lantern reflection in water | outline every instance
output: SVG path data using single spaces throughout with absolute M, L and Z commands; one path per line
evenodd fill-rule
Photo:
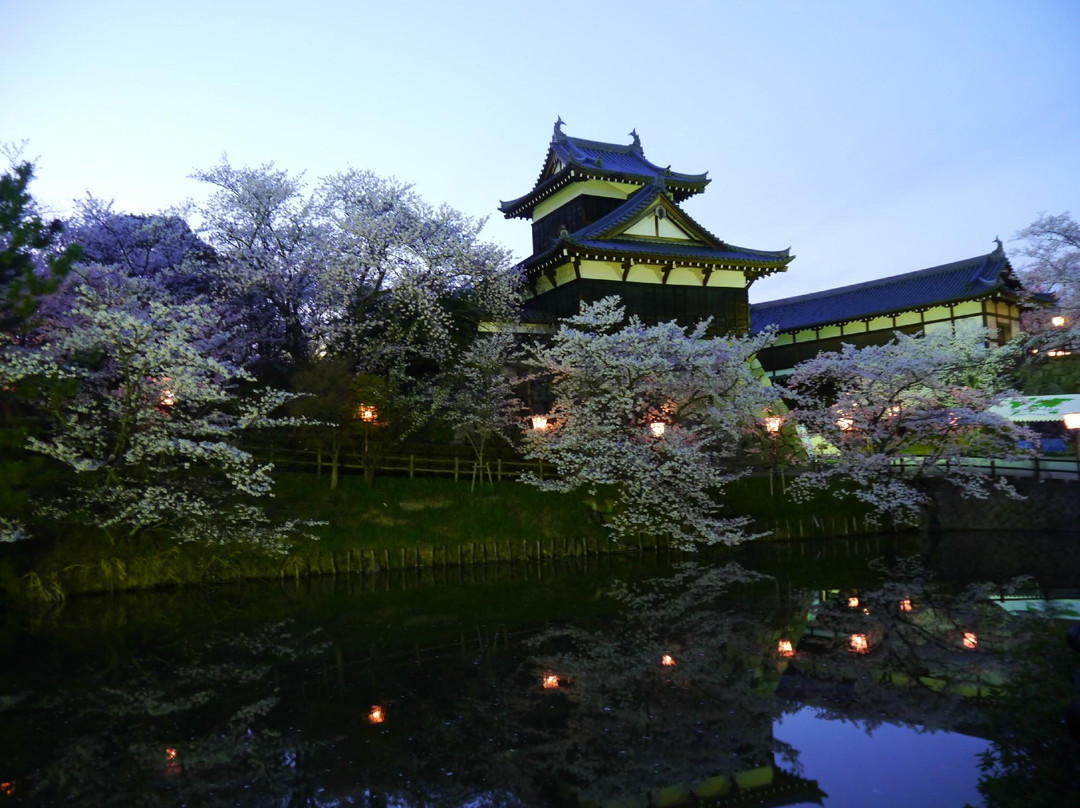
M 792 657 L 795 653 L 792 643 L 789 639 L 780 639 L 778 645 L 778 654 L 783 657 Z
M 384 709 L 378 705 L 373 705 L 368 714 L 368 721 L 372 724 L 379 724 L 385 722 L 385 716 Z
M 182 766 L 178 758 L 178 749 L 169 747 L 165 749 L 165 757 L 166 761 L 165 768 L 165 774 L 170 777 L 179 775 L 182 770 Z
M 964 649 L 974 649 L 978 647 L 978 642 L 977 635 L 972 632 L 963 632 L 962 642 Z
M 557 689 L 560 685 L 558 677 L 554 673 L 549 673 L 544 675 L 542 682 L 543 689 Z
M 672 656 L 668 654 L 664 654 L 661 659 L 661 666 L 675 666 L 676 662 Z
M 854 653 L 869 653 L 869 641 L 866 634 L 852 634 L 849 639 L 848 650 Z

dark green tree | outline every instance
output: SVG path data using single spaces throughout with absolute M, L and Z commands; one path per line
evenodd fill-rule
M 61 246 L 63 227 L 61 220 L 44 221 L 40 215 L 36 204 L 28 189 L 34 174 L 34 165 L 28 161 L 13 165 L 9 171 L 0 176 L 0 330 L 9 331 L 17 329 L 36 311 L 40 297 L 54 290 L 76 261 L 81 257 L 81 249 L 76 245 Z

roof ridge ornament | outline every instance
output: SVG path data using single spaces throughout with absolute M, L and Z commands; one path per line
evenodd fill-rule
M 565 139 L 566 137 L 565 133 L 562 131 L 562 127 L 565 126 L 565 122 L 558 116 L 553 128 L 553 142 Z
M 629 134 L 632 138 L 632 143 L 630 148 L 638 152 L 642 152 L 642 147 L 640 139 L 636 131 L 636 127 L 631 130 Z
M 1003 244 L 999 237 L 996 236 L 994 240 L 997 245 L 995 252 L 999 251 L 1003 251 Z

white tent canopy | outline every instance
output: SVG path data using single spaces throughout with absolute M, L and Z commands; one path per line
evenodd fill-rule
M 1064 414 L 1080 412 L 1080 394 L 1028 396 L 1005 400 L 1000 404 L 992 407 L 990 411 L 1016 422 L 1045 422 L 1054 421 L 1061 422 Z

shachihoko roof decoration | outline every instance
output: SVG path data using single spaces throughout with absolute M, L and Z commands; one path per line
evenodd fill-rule
M 570 137 L 562 131 L 563 122 L 560 117 L 556 122 L 544 166 L 532 190 L 523 196 L 513 200 L 501 202 L 500 209 L 507 218 L 530 218 L 536 204 L 573 182 L 596 179 L 644 185 L 657 177 L 663 177 L 670 193 L 677 202 L 701 192 L 710 181 L 706 174 L 686 174 L 653 164 L 645 156 L 636 130 L 631 132 L 632 142 L 628 145 L 608 143 Z
M 751 305 L 751 332 L 756 333 L 771 325 L 782 332 L 799 330 L 854 321 L 995 295 L 1018 302 L 1040 305 L 1051 302 L 1047 296 L 1028 293 L 1018 281 L 999 240 L 996 249 L 989 254 L 876 280 L 814 293 Z
M 632 194 L 622 205 L 596 221 L 572 233 L 564 230 L 549 248 L 525 259 L 520 266 L 531 275 L 563 261 L 568 255 L 603 260 L 625 260 L 632 257 L 642 263 L 678 264 L 705 267 L 728 267 L 749 270 L 754 278 L 785 269 L 792 259 L 789 249 L 774 251 L 757 250 L 728 244 L 713 235 L 673 203 L 668 195 L 666 177 L 658 176 Z M 622 231 L 655 206 L 662 205 L 668 217 L 696 240 L 675 240 L 626 235 Z

